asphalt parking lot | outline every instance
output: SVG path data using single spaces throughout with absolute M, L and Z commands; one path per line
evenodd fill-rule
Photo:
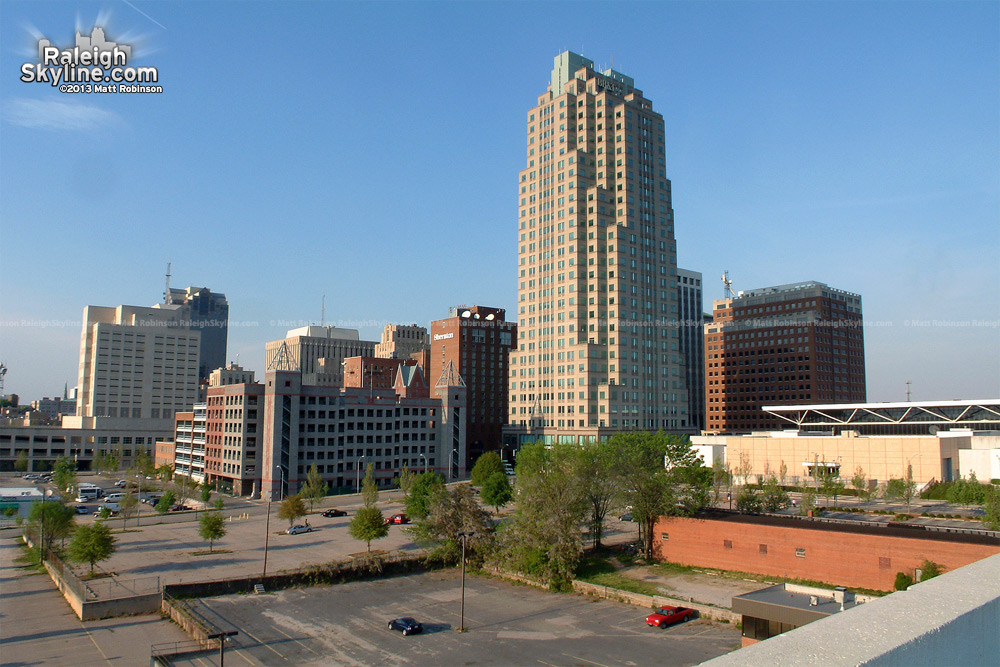
M 664 629 L 646 627 L 644 619 L 649 610 L 572 594 L 556 594 L 485 577 L 469 576 L 466 581 L 465 633 L 460 633 L 461 575 L 452 570 L 325 587 L 286 590 L 271 594 L 224 596 L 197 601 L 200 611 L 222 629 L 239 631 L 226 649 L 226 664 L 374 665 L 379 664 L 437 665 L 589 665 L 696 664 L 740 647 L 740 632 L 733 626 L 699 619 Z M 405 637 L 386 628 L 388 619 L 411 615 L 424 624 L 424 634 Z M 178 665 L 217 665 L 218 655 L 202 654 L 187 661 L 173 661 Z

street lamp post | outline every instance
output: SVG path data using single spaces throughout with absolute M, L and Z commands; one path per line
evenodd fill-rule
M 424 454 L 419 454 L 420 459 L 424 460 L 423 461 L 423 472 L 427 473 L 427 460 Z
M 457 534 L 462 538 L 462 577 L 461 600 L 461 617 L 459 632 L 465 632 L 464 619 L 465 597 L 465 585 L 466 563 L 466 544 L 467 538 L 475 534 L 471 531 L 462 531 Z

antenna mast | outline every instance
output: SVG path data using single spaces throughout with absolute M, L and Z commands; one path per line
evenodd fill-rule
M 727 269 L 722 276 L 722 282 L 724 286 L 724 299 L 729 298 L 736 298 L 736 294 L 732 288 L 732 281 L 729 277 Z
M 3 391 L 3 387 L 4 377 L 6 375 L 8 368 L 0 361 L 0 399 L 2 399 L 5 395 Z
M 911 384 L 911 381 L 907 380 L 905 383 L 907 387 L 906 394 L 906 401 L 909 402 L 911 401 L 911 392 L 910 388 Z
M 322 295 L 321 318 L 321 326 L 325 327 L 325 294 Z
M 164 304 L 171 305 L 170 288 L 171 268 L 171 264 L 172 263 L 168 262 L 165 278 Z

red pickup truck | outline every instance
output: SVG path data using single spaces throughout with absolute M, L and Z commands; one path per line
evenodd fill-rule
M 655 612 L 646 617 L 646 621 L 647 625 L 654 626 L 662 628 L 677 622 L 684 622 L 694 617 L 694 610 L 689 608 L 670 606 L 666 606 L 659 609 Z

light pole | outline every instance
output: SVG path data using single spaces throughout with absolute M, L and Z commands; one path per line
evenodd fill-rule
M 423 472 L 426 473 L 427 471 L 427 460 L 424 454 L 419 454 L 420 459 L 424 460 L 423 461 Z
M 280 476 L 279 491 L 279 502 L 283 500 L 284 482 L 284 471 L 280 465 L 276 465 L 275 469 L 279 471 Z
M 462 577 L 461 600 L 461 618 L 459 632 L 465 632 L 464 619 L 465 595 L 466 552 L 466 544 L 467 538 L 475 534 L 471 531 L 461 531 L 457 534 L 462 538 Z

